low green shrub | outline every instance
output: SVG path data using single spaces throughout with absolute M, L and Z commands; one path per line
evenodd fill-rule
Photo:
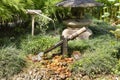
M 73 51 L 77 49 L 78 50 L 83 53 L 82 58 L 78 61 L 77 61 L 73 64 L 72 69 L 73 70 L 77 72 L 79 72 L 79 71 L 84 74 L 86 74 L 90 76 L 96 74 L 100 74 L 111 73 L 113 69 L 115 66 L 116 64 L 117 66 L 117 68 L 113 71 L 117 70 L 116 73 L 119 69 L 119 65 L 118 67 L 119 64 L 117 62 L 119 58 L 120 52 L 119 53 L 120 42 L 117 40 L 112 36 L 108 34 L 104 35 L 100 35 L 97 37 L 93 38 L 89 40 L 79 41 L 74 41 L 71 43 L 69 43 L 69 48 Z M 78 48 L 75 48 L 76 47 Z
M 75 71 L 79 71 L 84 74 L 91 76 L 93 76 L 95 74 L 103 74 L 110 73 L 111 72 L 113 67 L 115 67 L 116 63 L 116 59 L 107 54 L 99 54 L 95 53 L 97 54 L 90 54 L 84 57 L 80 60 L 75 62 L 73 65 L 73 70 Z
M 0 51 L 0 78 L 5 77 L 6 77 L 6 78 L 18 73 L 18 71 L 19 73 L 24 66 L 25 66 L 25 62 L 21 56 L 21 51 L 17 50 L 16 48 L 10 47 L 5 47 L 7 48 L 2 48 Z
M 12 41 L 13 37 L 8 38 L 6 37 L 4 38 L 0 38 L 0 47 L 5 46 L 12 45 L 14 43 Z
M 74 41 L 70 41 L 68 44 L 68 50 L 71 54 L 72 51 L 78 51 L 83 52 L 88 48 L 90 47 L 88 43 L 86 41 L 82 40 L 72 40 Z
M 112 73 L 120 76 L 120 59 L 118 62 L 112 70 Z
M 95 38 L 96 37 L 102 35 L 111 34 L 110 31 L 111 30 L 115 30 L 115 27 L 113 27 L 108 23 L 101 20 L 98 20 L 94 19 L 93 18 L 92 23 L 89 27 L 92 31 Z
M 40 52 L 41 51 L 43 51 L 50 47 L 56 43 L 58 43 L 56 42 L 60 39 L 50 36 L 36 36 L 32 37 L 28 37 L 27 39 L 22 40 L 21 45 L 21 49 L 27 53 L 30 54 L 28 53 L 32 54 L 30 53 L 35 54 L 36 54 Z

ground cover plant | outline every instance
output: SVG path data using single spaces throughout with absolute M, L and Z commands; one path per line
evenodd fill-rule
M 115 38 L 114 34 L 111 33 L 110 30 L 115 30 L 115 28 L 114 28 L 108 24 L 105 23 L 100 21 L 96 21 L 88 28 L 92 29 L 93 33 L 93 34 L 89 40 L 73 40 L 68 43 L 68 50 L 70 55 L 72 55 L 72 52 L 75 51 L 79 51 L 82 55 L 81 59 L 77 61 L 76 61 L 72 64 L 66 66 L 71 72 L 71 77 L 67 77 L 70 79 L 76 79 L 76 78 L 78 75 L 77 74 L 81 74 L 82 76 L 87 75 L 91 78 L 94 79 L 97 74 L 101 75 L 104 74 L 112 74 L 119 75 L 119 69 L 120 69 L 119 65 L 120 53 L 119 55 L 120 48 L 119 50 L 120 44 L 119 40 Z M 7 43 L 6 37 L 5 39 L 6 41 L 3 40 L 4 44 L 7 44 L 8 48 L 1 48 L 1 54 L 5 56 L 2 59 L 1 57 L 1 62 L 6 61 L 6 59 L 8 59 L 10 63 L 11 62 L 9 66 L 7 65 L 3 69 L 3 65 L 1 65 L 0 72 L 1 70 L 1 74 L 0 74 L 2 77 L 6 77 L 17 73 L 23 68 L 25 64 L 23 59 L 17 55 L 16 54 L 21 54 L 25 56 L 24 57 L 28 55 L 29 54 L 37 54 L 41 51 L 43 51 L 48 48 L 52 45 L 56 43 L 60 40 L 59 36 L 55 37 L 57 36 L 38 35 L 33 37 L 29 35 L 25 35 L 18 39 L 19 43 L 19 45 L 15 45 L 17 41 L 18 40 L 13 39 L 12 42 L 10 39 L 8 43 Z M 8 45 L 10 43 L 17 47 L 11 49 Z M 61 49 L 54 49 L 52 53 L 59 53 L 57 52 Z M 42 65 L 43 64 L 47 64 L 43 62 L 41 63 L 38 63 L 40 69 Z M 16 61 L 15 64 L 11 63 L 15 60 Z M 76 73 L 76 76 L 72 76 L 75 74 L 73 73 Z M 19 52 L 19 50 L 23 52 L 24 53 Z M 9 53 L 11 56 L 8 57 Z M 10 73 L 8 76 L 8 72 L 10 72 Z M 19 64 L 23 64 L 24 65 L 19 65 Z M 6 73 L 3 72 L 6 70 Z M 81 79 L 83 78 L 79 76 Z M 27 55 L 24 55 L 25 53 Z M 32 63 L 33 65 L 35 64 L 33 63 Z M 2 38 L 1 41 L 2 43 Z M 56 54 L 59 55 L 61 54 Z M 26 72 L 25 74 L 27 75 Z M 52 61 L 48 61 L 50 62 Z M 54 64 L 53 62 L 52 64 Z M 63 74 L 62 76 L 64 76 Z M 8 52 L 5 52 L 6 51 Z M 14 54 L 15 52 L 15 55 Z M 10 58 L 11 57 L 13 58 Z M 29 61 L 28 62 L 29 64 Z M 50 64 L 51 66 L 51 63 Z M 48 65 L 49 67 L 49 64 Z M 57 64 L 56 65 L 57 67 Z M 10 68 L 12 69 L 9 69 Z
M 5 79 L 9 79 L 9 77 L 14 75 L 15 74 L 19 73 L 25 65 L 25 62 L 21 55 L 22 54 L 24 54 L 22 52 L 11 46 L 7 47 L 4 47 L 0 49 L 0 78 L 5 77 L 7 78 Z
M 32 55 L 31 57 L 36 56 L 39 52 L 43 51 L 48 48 L 57 43 L 60 39 L 61 32 L 62 32 L 65 27 L 62 22 L 62 19 L 66 19 L 72 17 L 71 14 L 71 9 L 69 8 L 56 7 L 55 4 L 62 0 L 37 0 L 39 1 L 31 0 L 23 0 L 25 1 L 17 0 L 1 0 L 0 3 L 1 7 L 0 8 L 0 79 L 11 80 L 21 79 L 26 80 L 37 80 L 41 79 L 42 80 L 46 80 L 50 79 L 55 80 L 59 78 L 61 80 L 102 80 L 111 80 L 118 79 L 118 77 L 115 77 L 120 75 L 120 39 L 118 38 L 116 39 L 114 32 L 112 34 L 111 30 L 115 32 L 116 28 L 116 27 L 110 25 L 113 24 L 119 26 L 120 20 L 119 22 L 120 14 L 120 0 L 95 0 L 105 4 L 104 6 L 91 8 L 89 9 L 85 9 L 84 12 L 89 14 L 84 14 L 94 21 L 87 27 L 89 28 L 93 31 L 93 35 L 91 36 L 89 40 L 73 40 L 68 42 L 68 52 L 69 56 L 64 57 L 59 53 L 60 51 L 60 47 L 51 51 L 51 52 L 46 55 L 46 56 L 51 58 L 43 58 L 43 60 L 39 62 L 35 62 L 28 58 L 29 54 L 33 54 Z M 42 10 L 42 14 L 46 15 L 51 18 L 54 22 L 50 22 L 45 20 L 41 21 L 41 18 L 37 19 L 37 15 L 35 21 L 35 36 L 30 36 L 31 30 L 31 15 L 26 14 L 27 9 L 38 9 Z M 75 60 L 72 55 L 74 51 L 78 51 L 81 55 L 81 57 L 79 60 Z M 104 75 L 108 75 L 108 79 L 100 77 Z M 91 15 L 98 18 L 99 19 L 96 19 L 88 15 Z M 99 75 L 100 79 L 96 79 L 97 75 Z M 111 76 L 115 76 L 113 79 L 111 79 Z M 118 30 L 120 28 L 118 27 L 117 27 Z M 103 21 L 107 21 L 107 23 L 105 22 Z M 86 77 L 87 75 L 87 78 L 83 78 Z M 55 53 L 55 55 L 52 54 Z
M 83 54 L 82 59 L 79 59 L 81 60 L 75 62 L 72 66 L 73 71 L 81 72 L 83 75 L 86 74 L 90 76 L 96 74 L 102 74 L 115 72 L 115 71 L 114 69 L 113 71 L 114 66 L 119 64 L 119 61 L 118 61 L 120 57 L 119 56 L 120 53 L 119 52 L 120 43 L 119 40 L 116 39 L 114 35 L 113 35 L 108 31 L 113 30 L 115 29 L 109 25 L 104 25 L 104 21 L 102 25 L 100 21 L 100 24 L 97 25 L 93 27 L 91 26 L 92 31 L 93 29 L 94 36 L 89 40 L 81 40 L 83 41 L 76 40 L 70 43 L 69 44 L 69 48 L 71 49 L 78 50 Z M 118 72 L 116 71 L 118 73 L 120 72 L 118 70 Z M 82 51 L 81 49 L 82 47 Z
M 21 47 L 20 48 L 28 54 L 38 54 L 38 53 L 43 51 L 47 49 L 48 48 L 49 48 L 53 45 L 57 43 L 58 40 L 59 42 L 59 38 L 50 36 L 43 35 L 45 36 L 41 35 L 43 36 L 39 35 L 34 37 L 30 36 L 26 37 L 28 38 L 22 39 L 21 43 Z

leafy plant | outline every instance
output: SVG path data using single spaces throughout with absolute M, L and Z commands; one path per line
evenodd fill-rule
M 78 71 L 78 69 L 81 73 L 86 74 L 90 76 L 93 76 L 95 74 L 103 74 L 110 73 L 111 72 L 113 67 L 114 67 L 116 63 L 116 59 L 107 54 L 103 54 L 93 53 L 94 54 L 90 54 L 84 57 L 80 60 L 74 63 L 73 66 L 73 70 Z
M 13 16 L 17 16 L 19 14 L 23 13 L 25 10 L 24 5 L 26 4 L 20 2 L 22 1 L 19 0 L 1 0 L 0 3 L 1 6 L 0 11 L 0 15 L 2 16 L 0 16 L 2 19 L 2 21 L 10 20 L 14 17 Z M 16 17 L 16 18 L 17 18 L 18 17 Z
M 4 77 L 8 78 L 13 75 L 16 74 L 21 71 L 21 69 L 25 66 L 25 62 L 21 56 L 19 55 L 21 55 L 21 51 L 17 50 L 16 48 L 10 47 L 4 47 L 6 48 L 2 48 L 0 51 L 0 56 L 1 54 L 0 59 L 0 78 Z
M 87 42 L 82 40 L 73 40 L 75 41 L 70 41 L 68 44 L 68 50 L 69 52 L 76 51 L 84 52 L 86 49 L 90 47 L 88 43 L 87 45 Z
M 35 37 L 30 37 L 30 36 L 26 39 L 23 40 L 21 44 L 21 49 L 25 51 L 25 52 L 29 54 L 29 53 L 36 54 L 40 52 L 41 51 L 43 51 L 50 47 L 52 46 L 50 45 L 54 45 L 58 40 L 58 39 L 53 37 L 47 36 L 41 36 L 39 35 Z
M 52 19 L 42 14 L 39 14 L 36 18 L 37 26 L 36 24 L 37 29 L 38 29 L 43 33 L 41 34 L 45 34 L 47 29 L 48 29 L 48 23 L 50 23 L 50 21 L 53 22 L 54 25 L 54 22 Z M 54 27 L 55 27 L 56 26 L 54 26 Z
M 120 56 L 119 48 L 120 46 L 120 42 L 115 39 L 113 35 L 110 34 L 112 33 L 108 32 L 112 29 L 114 30 L 114 28 L 113 28 L 107 24 L 103 24 L 100 22 L 95 22 L 95 24 L 92 24 L 90 27 L 92 30 L 94 34 L 92 38 L 90 40 L 86 40 L 82 41 L 80 40 L 76 42 L 77 41 L 73 41 L 71 46 L 71 43 L 69 43 L 70 50 L 74 50 L 73 51 L 77 49 L 81 52 L 82 52 L 82 58 L 78 61 L 75 62 L 72 66 L 72 70 L 79 73 L 84 75 L 86 74 L 90 76 L 94 76 L 96 74 L 109 74 L 114 71 L 113 70 L 114 66 L 115 68 L 115 64 L 116 65 L 120 65 L 117 63 Z M 115 72 L 118 72 L 119 68 L 120 67 L 118 66 L 117 66 L 118 68 L 114 70 L 118 70 Z M 72 48 L 72 46 L 76 47 L 77 45 L 77 48 Z
M 113 21 L 117 19 L 119 19 L 119 12 L 118 14 L 119 10 L 119 4 L 120 6 L 119 2 L 120 2 L 119 0 L 96 0 L 103 3 L 104 3 L 103 9 L 104 10 L 100 11 L 104 13 L 101 15 L 101 19 L 102 18 L 106 21 Z
M 112 70 L 113 72 L 113 74 L 120 75 L 120 59 L 118 62 Z

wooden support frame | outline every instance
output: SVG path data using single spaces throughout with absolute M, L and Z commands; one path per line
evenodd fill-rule
M 61 48 L 61 54 L 63 54 L 63 56 L 67 56 L 65 55 L 68 54 L 68 39 L 63 37 L 62 35 L 61 37 L 60 37 L 63 42 L 62 41 Z
M 68 53 L 68 42 L 67 38 L 63 38 L 63 42 L 62 47 L 63 48 L 62 51 L 63 56 L 66 56 Z
M 61 40 L 57 43 L 44 51 L 44 53 L 50 52 L 52 50 L 60 46 L 61 46 L 62 55 L 63 54 L 64 54 L 68 53 L 67 49 L 67 45 L 69 40 L 72 40 L 87 30 L 86 27 L 84 27 L 82 28 L 68 37 L 68 38 L 63 39 L 63 37 L 61 37 Z M 63 50 L 62 46 L 63 47 L 64 44 L 64 50 Z
M 35 19 L 35 15 L 38 15 L 38 13 L 41 13 L 41 10 L 27 10 L 26 13 L 31 15 L 32 17 L 32 26 L 31 33 L 33 37 L 34 35 L 34 25 Z

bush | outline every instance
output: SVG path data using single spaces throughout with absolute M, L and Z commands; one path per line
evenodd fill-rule
M 111 73 L 113 69 L 116 66 L 114 65 L 118 65 L 116 67 L 117 70 L 116 73 L 118 73 L 119 67 L 117 62 L 120 57 L 119 58 L 120 52 L 119 53 L 120 42 L 118 41 L 112 36 L 108 34 L 105 35 L 99 35 L 96 39 L 96 37 L 89 40 L 79 41 L 73 41 L 72 44 L 70 42 L 69 45 L 70 49 L 74 50 L 73 51 L 77 49 L 78 50 L 83 53 L 82 58 L 78 61 L 77 61 L 73 64 L 72 69 L 77 72 L 79 72 L 79 71 L 84 74 L 86 74 L 90 76 L 94 75 L 95 74 Z M 78 48 L 75 48 L 76 47 Z M 114 70 L 115 72 L 115 69 Z
M 115 30 L 115 27 L 113 27 L 109 24 L 103 21 L 99 20 L 93 19 L 93 23 L 88 27 L 93 31 L 94 38 L 95 37 L 102 35 L 111 34 L 110 31 L 111 30 Z
M 80 60 L 74 63 L 73 68 L 73 70 L 78 71 L 79 71 L 90 76 L 94 75 L 95 74 L 101 74 L 110 73 L 111 72 L 113 67 L 114 67 L 116 63 L 116 59 L 107 54 L 90 54 L 86 56 Z
M 6 77 L 6 78 L 18 73 L 19 72 L 20 72 L 23 67 L 24 65 L 25 67 L 25 62 L 20 56 L 21 51 L 18 50 L 12 47 L 5 47 L 7 48 L 2 48 L 0 51 L 0 78 L 5 77 Z
M 43 51 L 50 47 L 56 43 L 57 43 L 58 39 L 59 38 L 55 38 L 50 36 L 37 36 L 35 37 L 29 37 L 26 39 L 22 40 L 21 45 L 21 49 L 25 51 L 27 53 L 31 53 L 29 54 L 33 53 L 31 54 L 36 54 L 40 52 L 41 51 Z
M 0 47 L 5 46 L 12 45 L 13 43 L 11 38 L 1 38 L 0 41 Z
M 76 51 L 84 52 L 86 49 L 90 47 L 88 43 L 86 41 L 82 40 L 72 40 L 74 41 L 70 41 L 68 44 L 68 50 L 69 52 Z
M 118 62 L 112 70 L 113 73 L 120 76 L 120 59 Z

